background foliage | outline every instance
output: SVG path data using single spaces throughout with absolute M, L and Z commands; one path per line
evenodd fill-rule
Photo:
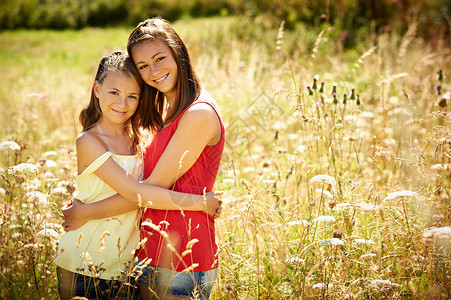
M 133 25 L 146 18 L 158 15 L 173 22 L 183 17 L 202 17 L 218 15 L 244 15 L 252 17 L 263 26 L 273 26 L 284 20 L 286 29 L 294 28 L 300 23 L 311 26 L 332 25 L 344 30 L 342 39 L 346 41 L 346 46 L 355 44 L 355 40 L 363 34 L 367 34 L 371 31 L 376 32 L 396 30 L 405 31 L 411 22 L 417 22 L 419 26 L 417 34 L 426 38 L 436 40 L 437 38 L 450 37 L 451 11 L 451 0 L 431 0 L 427 1 L 403 0 L 383 0 L 377 1 L 355 0 L 341 0 L 337 1 L 325 0 L 312 1 L 308 0 L 253 0 L 249 1 L 229 0 L 156 0 L 150 1 L 140 0 L 1 0 L 0 21 L 0 29 L 29 28 L 50 28 L 57 29 L 68 28 L 77 29 L 90 26 Z

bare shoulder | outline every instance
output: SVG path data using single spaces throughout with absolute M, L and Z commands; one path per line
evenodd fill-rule
M 80 150 L 90 149 L 94 147 L 97 147 L 103 149 L 101 150 L 106 150 L 106 147 L 104 143 L 96 134 L 89 131 L 83 131 L 76 139 L 76 143 L 77 151 Z
M 209 122 L 208 123 L 212 122 L 213 124 L 218 121 L 218 117 L 215 111 L 212 106 L 206 103 L 202 102 L 198 103 L 196 103 L 196 104 L 189 107 L 184 114 L 181 120 L 185 119 L 187 121 L 198 123 L 203 123 L 205 126 L 205 122 Z
M 76 146 L 78 162 L 80 167 L 86 166 L 90 164 L 98 157 L 107 151 L 107 148 L 103 141 L 95 134 L 89 131 L 85 131 L 80 134 L 76 139 Z

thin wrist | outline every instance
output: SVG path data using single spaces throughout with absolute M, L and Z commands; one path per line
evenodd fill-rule
M 90 209 L 92 205 L 93 204 L 85 204 L 79 208 L 81 209 L 80 213 L 80 217 L 83 219 L 87 221 L 94 219 L 92 214 L 92 210 Z

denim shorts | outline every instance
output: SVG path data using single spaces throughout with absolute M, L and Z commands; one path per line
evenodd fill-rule
M 139 292 L 135 282 L 131 284 L 115 280 L 109 280 L 91 277 L 69 271 L 63 268 L 57 267 L 58 291 L 59 295 L 62 300 L 67 299 L 71 299 L 76 296 L 83 297 L 90 299 L 135 299 L 139 299 Z
M 144 268 L 144 260 L 139 259 L 135 266 L 135 270 L 139 270 L 143 273 L 137 278 L 137 284 L 142 285 L 146 285 L 159 296 L 172 296 L 201 299 L 209 299 L 217 274 L 217 268 L 208 271 L 192 272 L 180 272 L 158 266 L 150 265 Z

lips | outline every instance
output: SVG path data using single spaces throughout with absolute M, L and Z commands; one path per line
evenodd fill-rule
M 155 80 L 153 81 L 158 84 L 159 83 L 163 82 L 169 75 L 169 73 Z
M 126 113 L 127 112 L 116 111 L 118 110 L 112 109 L 114 112 L 121 115 L 125 115 Z

